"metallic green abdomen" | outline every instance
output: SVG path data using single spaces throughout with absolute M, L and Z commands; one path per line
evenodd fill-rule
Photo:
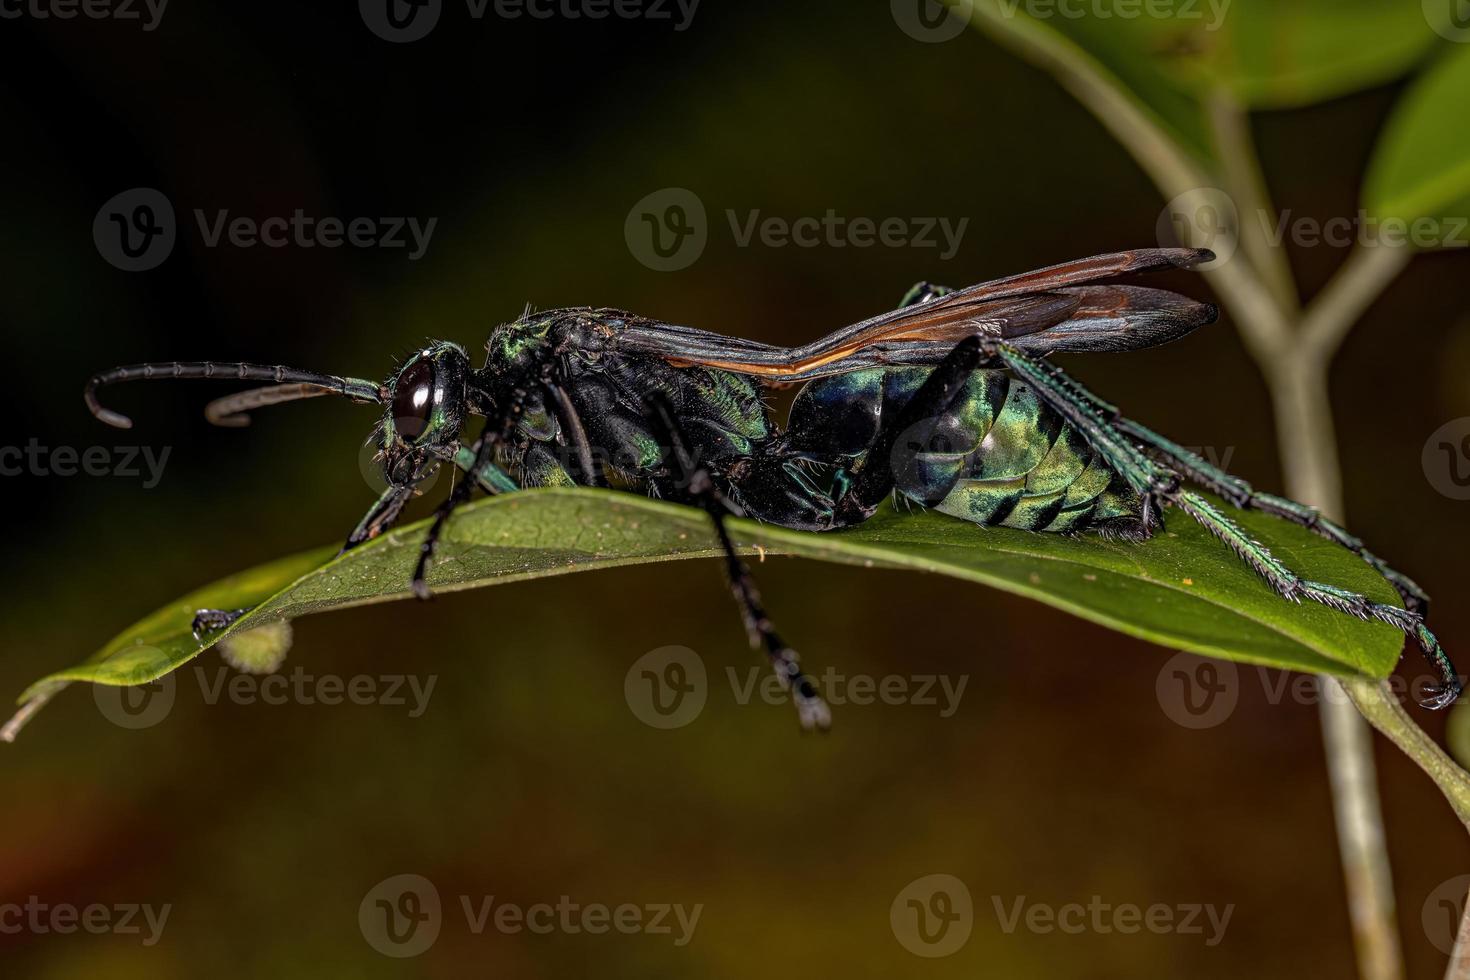
M 984 525 L 1053 532 L 1081 531 L 1110 521 L 1135 518 L 1139 510 L 1136 497 L 1108 466 L 1091 452 L 1079 432 L 1041 402 L 1033 389 L 1000 370 L 979 370 L 972 375 L 961 398 L 920 446 L 918 433 L 905 434 L 898 441 L 899 494 L 950 515 Z M 863 457 L 875 441 L 883 415 L 900 412 L 930 373 L 926 367 L 867 370 L 816 381 L 804 387 L 793 405 L 789 433 L 793 448 L 814 458 Z

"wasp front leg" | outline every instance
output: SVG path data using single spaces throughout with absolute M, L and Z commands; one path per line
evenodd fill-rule
M 339 555 L 360 545 L 377 536 L 396 522 L 406 504 L 413 495 L 413 486 L 391 485 L 380 495 L 348 537 L 341 550 Z M 253 606 L 230 610 L 223 610 L 210 608 L 197 610 L 191 625 L 191 631 L 196 640 L 202 641 L 205 635 L 217 632 L 227 628 L 250 611 Z

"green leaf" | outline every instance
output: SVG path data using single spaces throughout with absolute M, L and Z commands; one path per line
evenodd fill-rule
M 1379 0 L 1082 0 L 972 0 L 976 26 L 1021 49 L 1023 55 L 1057 70 L 1101 69 L 1181 143 L 1203 160 L 1211 155 L 1204 106 L 1213 92 L 1225 91 L 1239 104 L 1252 109 L 1288 108 L 1317 103 L 1392 80 L 1408 72 L 1442 40 L 1420 2 L 1385 3 Z M 946 0 L 962 12 L 971 0 Z M 1447 24 L 1450 0 L 1432 0 L 1433 5 L 1444 5 Z
M 1258 109 L 1297 107 L 1321 102 L 1390 81 L 1408 72 L 1441 40 L 1430 24 L 1425 7 L 1419 2 L 1386 3 L 1381 0 L 1231 0 L 1216 38 L 1199 29 L 1192 35 L 1198 54 L 1179 66 L 1201 85 L 1220 84 L 1230 89 L 1241 104 Z
M 1375 149 L 1364 188 L 1364 208 L 1376 219 L 1427 220 L 1440 225 L 1441 240 L 1448 244 L 1467 244 L 1463 222 L 1470 213 L 1470 132 L 1463 124 L 1466 91 L 1470 91 L 1470 45 L 1460 45 L 1417 80 L 1397 104 Z
M 1280 599 L 1228 550 L 1182 514 L 1173 513 L 1169 530 L 1142 544 L 981 527 L 933 512 L 902 513 L 886 507 L 860 528 L 825 534 L 797 532 L 743 520 L 732 522 L 732 533 L 744 549 L 843 563 L 941 573 L 1016 593 L 1162 646 L 1251 663 L 1313 672 L 1384 677 L 1392 671 L 1404 643 L 1391 627 Z M 44 678 L 22 694 L 21 722 L 68 681 L 134 686 L 155 679 L 189 661 L 213 643 L 262 626 L 332 609 L 405 598 L 424 524 L 403 527 L 338 558 L 333 546 L 278 560 L 222 580 L 171 603 L 121 633 L 85 663 Z M 598 568 L 717 554 L 707 516 L 698 510 L 625 493 L 584 489 L 542 489 L 488 498 L 461 508 L 447 528 L 429 583 L 442 593 Z M 1309 532 L 1258 513 L 1238 513 L 1242 522 L 1296 571 L 1394 602 L 1393 589 L 1356 557 Z M 229 628 L 200 643 L 189 628 L 197 608 L 256 607 Z M 732 609 L 732 644 L 740 634 Z M 804 646 L 819 648 L 821 637 L 810 637 Z

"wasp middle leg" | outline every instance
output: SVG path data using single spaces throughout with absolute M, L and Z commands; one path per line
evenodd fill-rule
M 801 670 L 798 654 L 784 642 L 765 611 L 760 595 L 748 567 L 737 552 L 725 524 L 734 509 L 719 491 L 709 468 L 693 456 L 690 443 L 669 401 L 659 393 L 647 399 L 648 422 L 661 444 L 669 446 L 678 472 L 674 474 L 674 491 L 688 502 L 703 509 L 711 518 L 722 550 L 727 578 L 754 647 L 763 647 L 776 674 L 784 687 L 791 691 L 802 727 L 807 730 L 827 731 L 831 722 L 830 710 L 813 681 Z

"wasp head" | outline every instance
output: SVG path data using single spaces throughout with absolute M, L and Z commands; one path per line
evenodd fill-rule
M 410 356 L 386 385 L 386 411 L 374 434 L 386 479 L 392 484 L 402 486 L 422 481 L 440 462 L 451 460 L 458 447 L 459 434 L 470 410 L 468 386 L 471 372 L 467 354 L 461 346 L 436 340 Z

